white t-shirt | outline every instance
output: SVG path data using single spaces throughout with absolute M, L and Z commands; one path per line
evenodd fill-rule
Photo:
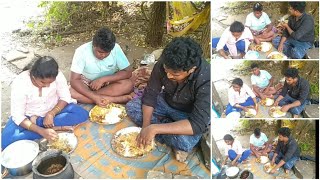
M 233 106 L 238 103 L 244 103 L 247 99 L 249 96 L 253 98 L 257 97 L 256 96 L 252 90 L 248 85 L 244 84 L 243 85 L 240 90 L 240 93 L 235 91 L 232 86 L 231 88 L 230 86 L 228 93 L 228 99 L 231 106 Z
M 241 154 L 243 153 L 243 149 L 241 144 L 238 140 L 234 140 L 233 144 L 231 145 L 229 145 L 225 144 L 225 155 L 228 156 L 228 152 L 230 149 L 234 150 L 237 154 Z
M 254 145 L 256 147 L 262 147 L 267 141 L 268 143 L 268 139 L 267 136 L 263 133 L 261 131 L 261 134 L 258 140 L 253 133 L 250 137 L 250 144 Z
M 259 19 L 255 17 L 253 12 L 251 12 L 251 13 L 247 15 L 245 25 L 246 26 L 253 30 L 257 31 L 261 31 L 262 30 L 268 25 L 272 22 L 271 21 L 268 15 L 264 12 L 262 12 L 262 14 L 260 18 Z
M 249 45 L 251 40 L 253 40 L 253 36 L 249 28 L 245 27 L 245 28 L 241 36 L 236 41 L 236 39 L 232 34 L 230 30 L 230 27 L 227 27 L 224 31 L 220 38 L 216 48 L 217 52 L 218 51 L 224 48 L 225 44 L 228 47 L 229 51 L 229 52 L 232 56 L 236 56 L 237 55 L 237 51 L 236 44 L 238 41 L 243 40 L 245 41 L 245 52 L 247 52 Z
M 251 81 L 252 85 L 255 85 L 259 87 L 260 88 L 266 88 L 268 86 L 269 82 L 272 77 L 268 72 L 264 70 L 260 70 L 260 74 L 259 76 L 253 75 L 255 74 L 251 75 Z

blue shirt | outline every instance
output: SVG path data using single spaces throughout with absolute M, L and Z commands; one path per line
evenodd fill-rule
M 269 82 L 272 77 L 268 72 L 264 70 L 260 70 L 260 74 L 259 76 L 253 75 L 251 77 L 251 81 L 252 85 L 255 85 L 259 87 L 260 88 L 266 88 L 268 86 Z
M 87 43 L 86 43 L 77 48 L 74 55 L 71 67 L 72 72 L 84 75 L 87 79 L 94 80 L 104 76 L 112 75 L 119 71 L 124 69 L 128 67 L 130 64 L 127 58 L 119 45 L 116 42 L 115 46 L 107 57 L 101 60 L 97 59 L 94 54 L 93 52 L 93 48 L 92 41 Z

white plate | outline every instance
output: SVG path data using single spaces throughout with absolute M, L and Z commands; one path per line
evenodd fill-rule
M 140 127 L 129 127 L 122 129 L 116 132 L 111 142 L 112 147 L 115 152 L 124 157 L 141 157 L 148 153 L 147 151 L 144 155 L 140 156 L 137 156 L 131 153 L 130 152 L 128 148 L 125 148 L 125 152 L 123 153 L 117 151 L 116 144 L 116 140 L 119 136 L 127 134 L 136 132 L 140 133 L 141 129 Z M 154 139 L 151 144 L 152 148 L 151 152 L 154 149 L 155 145 Z M 129 143 L 133 143 L 135 142 L 131 142 Z
M 92 110 L 95 108 L 97 108 L 97 106 L 95 106 L 90 110 L 89 115 L 89 119 L 91 122 L 95 122 L 95 123 L 107 125 L 110 124 L 115 124 L 123 120 L 124 119 L 118 116 L 121 114 L 124 110 L 125 112 L 125 108 L 120 105 L 116 104 L 115 103 L 115 107 L 111 107 L 111 110 L 106 114 L 105 118 L 106 119 L 102 121 L 104 122 L 97 122 L 92 120 L 91 118 L 92 114 Z M 122 108 L 124 109 L 120 109 L 120 107 Z
M 77 138 L 74 133 L 73 133 L 61 132 L 63 133 L 58 133 L 59 139 L 60 140 L 67 140 L 68 144 L 70 145 L 72 150 L 69 152 L 65 152 L 69 154 L 70 154 L 76 149 L 78 141 L 77 142 Z M 49 149 L 53 149 L 55 148 L 49 147 Z
M 261 162 L 263 164 L 267 163 L 268 161 L 269 163 L 269 158 L 266 156 L 260 156 Z
M 267 57 L 269 59 L 271 59 L 271 56 L 274 55 L 278 54 L 282 55 L 282 58 L 280 59 L 284 60 L 287 59 L 287 56 L 282 53 L 281 53 L 277 51 L 274 51 L 270 53 Z
M 266 103 L 265 102 L 264 106 L 272 106 L 274 104 L 274 100 L 270 98 L 266 98 L 265 100 L 261 100 L 261 101 L 265 101 Z M 263 104 L 262 103 L 262 105 L 263 105 Z
M 30 140 L 20 140 L 11 144 L 4 149 L 1 155 L 2 161 L 1 159 L 1 163 L 4 167 L 9 168 L 15 168 L 22 167 L 33 161 L 38 154 L 39 152 L 39 147 L 38 143 L 35 142 Z
M 267 170 L 265 169 L 266 166 L 270 166 L 271 163 L 270 162 L 265 164 L 266 164 L 263 166 L 263 169 L 265 172 L 270 173 L 271 170 L 272 170 L 273 168 L 271 168 L 270 167 Z M 277 170 L 279 170 L 278 168 Z M 275 164 L 274 164 L 275 165 Z M 275 167 L 275 166 L 274 167 Z
M 244 59 L 252 59 L 250 60 L 254 59 L 258 59 L 259 57 L 259 53 L 256 51 L 249 50 L 249 52 L 248 50 L 244 57 Z
M 245 116 L 247 117 L 253 117 L 257 115 L 257 111 L 256 110 L 252 108 L 248 108 L 248 110 L 249 111 L 245 112 Z M 253 115 L 254 116 L 252 116 L 252 115 Z
M 271 51 L 272 45 L 273 44 L 266 42 L 261 42 L 261 44 L 262 50 L 260 51 L 264 52 L 268 52 L 270 49 Z
M 282 108 L 279 106 L 275 106 L 277 107 L 271 107 L 269 110 L 269 112 L 270 116 L 274 118 L 278 118 L 282 117 L 286 115 L 286 112 L 277 113 L 273 112 L 270 112 L 275 109 L 281 110 L 280 109 Z

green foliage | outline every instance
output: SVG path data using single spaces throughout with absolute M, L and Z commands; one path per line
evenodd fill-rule
M 240 120 L 241 128 L 242 129 L 249 129 L 251 125 L 250 120 L 246 120 L 242 119 Z
M 308 143 L 299 143 L 300 150 L 303 152 L 307 152 L 307 151 L 311 150 L 312 147 L 313 146 Z
M 310 90 L 311 94 L 319 94 L 319 84 L 317 83 L 311 83 L 310 86 Z
M 315 24 L 315 39 L 318 40 L 319 38 L 319 22 L 318 20 Z
M 45 26 L 49 25 L 54 22 L 60 23 L 66 25 L 70 23 L 70 18 L 73 11 L 76 10 L 76 7 L 73 3 L 73 6 L 69 6 L 69 2 L 62 1 L 58 1 L 48 2 L 44 1 L 46 2 L 41 2 L 39 5 L 39 7 L 46 8 L 47 10 L 46 16 L 46 20 L 43 26 Z

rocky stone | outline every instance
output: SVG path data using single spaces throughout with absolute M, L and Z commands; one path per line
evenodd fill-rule
M 155 56 L 155 60 L 158 60 L 162 53 L 163 49 L 158 49 L 154 51 L 150 54 L 153 54 Z
M 17 51 L 25 53 L 29 53 L 29 49 L 21 46 L 18 46 L 16 49 Z
M 159 171 L 149 171 L 147 174 L 147 179 L 172 179 L 173 177 L 172 173 L 166 173 Z
M 21 70 L 31 62 L 32 62 L 33 58 L 34 60 L 34 55 L 32 54 L 27 54 L 29 55 L 25 57 L 27 58 L 20 59 L 15 61 L 10 62 L 13 64 L 18 68 Z
M 23 53 L 16 50 L 14 50 L 9 52 L 4 56 L 3 57 L 3 58 L 10 62 L 13 61 L 25 58 L 27 57 L 27 55 Z
M 303 116 L 307 118 L 319 118 L 319 105 L 315 104 L 310 104 L 312 105 L 307 105 L 305 106 L 305 110 L 303 112 Z
M 293 169 L 296 176 L 301 179 L 315 179 L 316 167 L 314 162 L 310 161 L 302 160 L 299 161 L 298 160 Z
M 311 59 L 319 59 L 319 48 L 311 48 L 313 49 L 309 49 L 307 53 L 308 58 Z

